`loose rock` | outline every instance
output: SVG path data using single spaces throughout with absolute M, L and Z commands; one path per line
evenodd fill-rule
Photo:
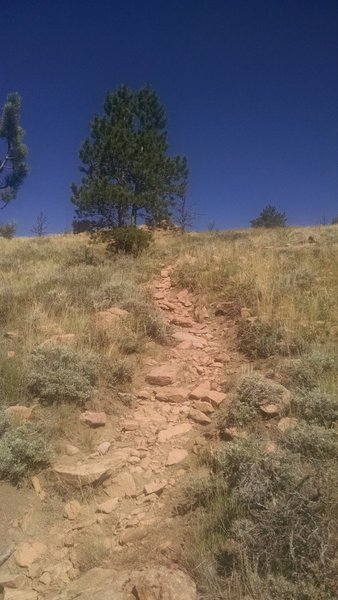
M 176 436 L 183 435 L 188 432 L 192 429 L 192 425 L 188 423 L 183 423 L 178 425 L 170 427 L 167 429 L 160 431 L 158 435 L 158 441 L 160 442 L 164 442 Z
M 105 426 L 107 421 L 107 417 L 105 413 L 101 412 L 86 411 L 80 415 L 79 419 L 83 422 L 94 428 L 98 427 Z
M 163 386 L 172 385 L 176 381 L 177 377 L 177 373 L 178 371 L 177 366 L 170 364 L 164 364 L 164 365 L 157 367 L 150 372 L 146 377 L 147 382 L 153 385 Z
M 207 415 L 200 411 L 196 409 L 192 408 L 189 412 L 189 417 L 193 419 L 195 421 L 201 424 L 210 424 L 211 420 Z
M 178 464 L 182 462 L 188 456 L 188 452 L 186 450 L 182 449 L 174 449 L 169 452 L 166 462 L 166 466 L 170 466 Z

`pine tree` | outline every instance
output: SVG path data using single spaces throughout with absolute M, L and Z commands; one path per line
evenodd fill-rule
M 180 156 L 168 157 L 168 149 L 165 113 L 155 92 L 148 86 L 134 92 L 123 84 L 115 91 L 107 94 L 104 104 L 103 116 L 95 116 L 91 124 L 90 137 L 83 142 L 80 152 L 81 170 L 84 174 L 80 186 L 72 185 L 72 201 L 76 207 L 76 218 L 90 219 L 99 227 L 122 226 L 126 224 L 136 225 L 138 216 L 156 220 L 166 218 L 178 197 L 186 192 L 188 171 L 186 158 Z
M 1 208 L 7 206 L 9 202 L 15 198 L 18 190 L 27 174 L 28 169 L 26 163 L 27 148 L 23 142 L 24 132 L 19 124 L 21 104 L 20 97 L 16 92 L 8 95 L 6 102 L 0 114 L 0 139 L 5 140 L 6 148 L 2 156 L 0 156 L 0 198 Z
M 267 205 L 260 214 L 257 218 L 250 221 L 252 227 L 257 228 L 262 227 L 266 228 L 285 227 L 287 219 L 285 212 L 278 212 L 276 208 L 271 205 Z

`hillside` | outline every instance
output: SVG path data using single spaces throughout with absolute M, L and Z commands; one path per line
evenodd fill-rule
M 0 460 L 0 592 L 5 600 L 63 599 L 138 600 L 236 600 L 333 599 L 336 595 L 337 470 L 334 461 L 337 454 L 338 226 L 178 234 L 158 231 L 149 249 L 138 257 L 106 255 L 104 244 L 92 243 L 84 234 L 0 241 L 0 332 L 1 337 Z

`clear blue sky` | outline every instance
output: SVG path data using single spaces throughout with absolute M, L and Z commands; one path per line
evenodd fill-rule
M 69 201 L 71 181 L 79 181 L 79 146 L 89 131 L 89 123 L 95 112 L 101 111 L 105 93 L 124 83 L 135 89 L 149 82 L 158 93 L 167 113 L 170 151 L 187 155 L 190 168 L 189 199 L 197 204 L 201 215 L 196 226 L 203 229 L 213 220 L 219 228 L 245 226 L 268 202 L 286 211 L 290 224 L 318 224 L 324 215 L 329 219 L 338 214 L 338 0 L 89 0 L 12 0 L 1 4 L 1 49 L 0 105 L 10 91 L 17 91 L 22 95 L 23 109 L 22 120 L 29 149 L 30 173 L 12 205 L 0 213 L 1 222 L 16 220 L 19 234 L 28 234 L 40 210 L 47 215 L 50 232 L 64 231 L 71 223 L 74 208 Z

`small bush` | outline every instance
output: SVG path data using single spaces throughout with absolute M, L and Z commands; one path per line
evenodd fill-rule
M 50 459 L 50 451 L 48 446 L 44 437 L 36 428 L 30 424 L 23 426 L 9 429 L 4 433 L 0 439 L 0 478 L 6 478 L 16 484 L 26 476 L 39 469 L 48 466 Z
M 128 355 L 135 353 L 141 353 L 143 344 L 143 339 L 136 332 L 130 331 L 125 331 L 122 335 L 119 341 L 119 348 L 121 352 Z
M 237 397 L 231 403 L 228 409 L 225 414 L 220 414 L 219 424 L 220 428 L 231 426 L 237 426 L 242 427 L 251 423 L 257 415 L 257 412 L 255 407 L 240 401 Z
M 95 567 L 102 566 L 102 562 L 109 556 L 109 548 L 104 544 L 104 540 L 98 534 L 88 532 L 84 537 L 79 547 L 79 552 L 77 558 L 79 565 L 81 571 L 87 571 Z
M 138 256 L 149 247 L 152 237 L 150 232 L 134 227 L 125 227 L 112 228 L 111 230 L 103 233 L 102 238 L 107 244 L 107 252 L 110 254 L 117 254 L 121 253 L 126 254 L 130 254 L 134 256 Z
M 319 380 L 324 374 L 332 372 L 335 368 L 335 361 L 332 356 L 324 353 L 317 352 L 312 354 L 306 355 L 299 359 L 290 360 L 281 365 L 280 371 L 282 376 L 283 381 L 287 386 L 288 384 L 298 389 L 309 390 L 316 388 L 318 385 Z
M 139 311 L 135 315 L 134 326 L 136 331 L 144 336 L 149 338 L 161 344 L 166 345 L 171 341 L 169 328 L 162 319 L 156 312 L 155 308 L 151 307 L 152 306 L 142 304 Z
M 7 239 L 11 239 L 15 236 L 16 230 L 16 224 L 14 223 L 8 223 L 6 224 L 0 225 L 0 237 Z
M 259 321 L 254 321 L 240 320 L 238 327 L 238 332 L 239 348 L 244 354 L 250 358 L 267 358 L 279 353 L 279 344 L 282 339 L 282 333 L 281 329 L 278 325 L 266 323 Z
M 31 394 L 38 398 L 44 404 L 60 404 L 64 402 L 74 402 L 78 404 L 82 404 L 90 398 L 98 378 L 100 367 L 100 358 L 92 352 L 87 350 L 77 350 L 68 346 L 45 347 L 38 349 L 33 355 L 31 359 L 31 371 L 28 378 L 28 389 Z
M 124 359 L 114 361 L 111 365 L 107 366 L 107 371 L 106 369 L 105 377 L 108 383 L 112 385 L 116 385 L 131 382 L 133 373 L 132 365 Z
M 324 428 L 316 425 L 309 425 L 304 422 L 297 425 L 297 426 L 284 432 L 280 440 L 281 446 L 295 453 L 298 453 L 310 460 L 314 459 L 319 460 L 324 460 L 332 458 L 338 455 L 338 442 L 336 432 Z
M 237 389 L 237 397 L 240 402 L 257 408 L 261 405 L 268 403 L 278 403 L 282 402 L 288 392 L 283 386 L 273 381 L 267 379 L 257 372 L 242 378 Z
M 1 405 L 0 406 L 0 437 L 9 429 L 10 425 L 10 420 L 7 415 L 5 411 Z
M 318 388 L 313 388 L 315 389 L 304 391 L 299 391 L 293 398 L 291 404 L 291 410 L 294 415 L 303 419 L 307 422 L 310 423 L 323 426 L 328 428 L 335 424 L 338 420 L 338 397 L 327 393 Z
M 281 493 L 291 485 L 296 485 L 298 481 L 297 461 L 294 461 L 293 468 L 286 468 L 290 459 L 282 451 L 272 454 L 265 451 L 263 443 L 252 437 L 226 444 L 217 451 L 212 458 L 213 470 L 224 477 L 229 489 L 235 492 L 237 500 L 242 507 L 253 508 L 266 504 L 271 501 L 276 493 Z

